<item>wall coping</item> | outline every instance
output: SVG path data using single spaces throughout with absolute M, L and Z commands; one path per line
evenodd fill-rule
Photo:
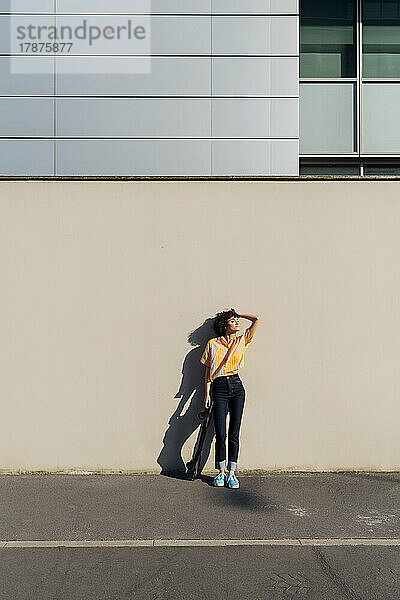
M 400 181 L 400 176 L 361 176 L 345 175 L 341 176 L 317 175 L 303 176 L 216 176 L 212 177 L 208 176 L 112 176 L 0 176 L 0 182 L 19 181 L 113 181 L 117 182 L 124 181 L 288 181 L 297 182 L 322 181 Z

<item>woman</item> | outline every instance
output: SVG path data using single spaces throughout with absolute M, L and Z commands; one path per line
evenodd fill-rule
M 233 308 L 216 314 L 214 320 L 213 327 L 218 337 L 209 340 L 200 361 L 206 365 L 205 380 L 205 407 L 209 408 L 213 399 L 213 412 L 216 436 L 215 455 L 215 464 L 219 472 L 212 483 L 216 486 L 224 486 L 226 482 L 230 488 L 239 488 L 239 483 L 235 475 L 239 449 L 239 434 L 245 399 L 245 390 L 237 371 L 244 366 L 244 355 L 248 345 L 252 339 L 260 317 L 251 315 L 237 314 Z M 252 325 L 240 336 L 235 335 L 239 329 L 239 318 L 245 318 L 252 321 Z M 228 437 L 228 477 L 226 473 L 226 417 L 229 410 L 230 415 Z

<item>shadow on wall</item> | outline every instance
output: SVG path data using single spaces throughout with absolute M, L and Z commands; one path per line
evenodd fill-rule
M 180 398 L 180 402 L 169 420 L 169 427 L 165 433 L 163 441 L 164 445 L 158 457 L 157 461 L 162 470 L 160 474 L 181 477 L 185 476 L 186 472 L 185 462 L 182 458 L 182 449 L 185 443 L 195 430 L 199 428 L 198 436 L 192 454 L 196 450 L 199 440 L 201 422 L 197 415 L 204 407 L 205 379 L 205 366 L 199 362 L 208 340 L 216 335 L 212 327 L 213 319 L 209 318 L 198 328 L 189 335 L 188 341 L 191 346 L 196 346 L 186 356 L 183 363 L 181 384 L 175 398 Z M 215 432 L 213 420 L 211 422 L 204 443 L 202 455 L 201 468 L 203 468 L 208 459 Z M 186 411 L 182 414 L 185 406 L 190 403 Z

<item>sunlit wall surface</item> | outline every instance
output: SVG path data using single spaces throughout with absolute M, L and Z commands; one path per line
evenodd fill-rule
M 298 0 L 123 0 L 34 0 L 0 0 L 0 175 L 142 175 L 146 176 L 279 175 L 297 175 L 299 151 Z M 76 26 L 84 20 L 101 23 L 104 36 L 111 37 L 120 22 L 146 23 L 151 33 L 151 43 L 142 50 L 122 42 L 118 47 L 108 39 L 101 45 L 97 39 L 86 47 L 83 40 L 71 39 L 72 47 L 65 52 L 47 45 L 40 50 L 26 37 L 20 42 L 14 37 L 18 26 Z

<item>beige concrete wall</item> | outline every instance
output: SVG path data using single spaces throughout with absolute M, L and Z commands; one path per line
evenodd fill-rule
M 0 186 L 1 366 L 0 470 L 112 469 L 149 470 L 182 466 L 190 457 L 198 431 L 196 415 L 203 402 L 203 366 L 198 362 L 208 337 L 210 320 L 217 311 L 233 306 L 240 312 L 260 313 L 261 320 L 241 375 L 247 392 L 238 469 L 400 469 L 400 305 L 400 182 L 159 181 L 151 182 L 1 182 Z M 205 469 L 214 469 L 213 442 Z

